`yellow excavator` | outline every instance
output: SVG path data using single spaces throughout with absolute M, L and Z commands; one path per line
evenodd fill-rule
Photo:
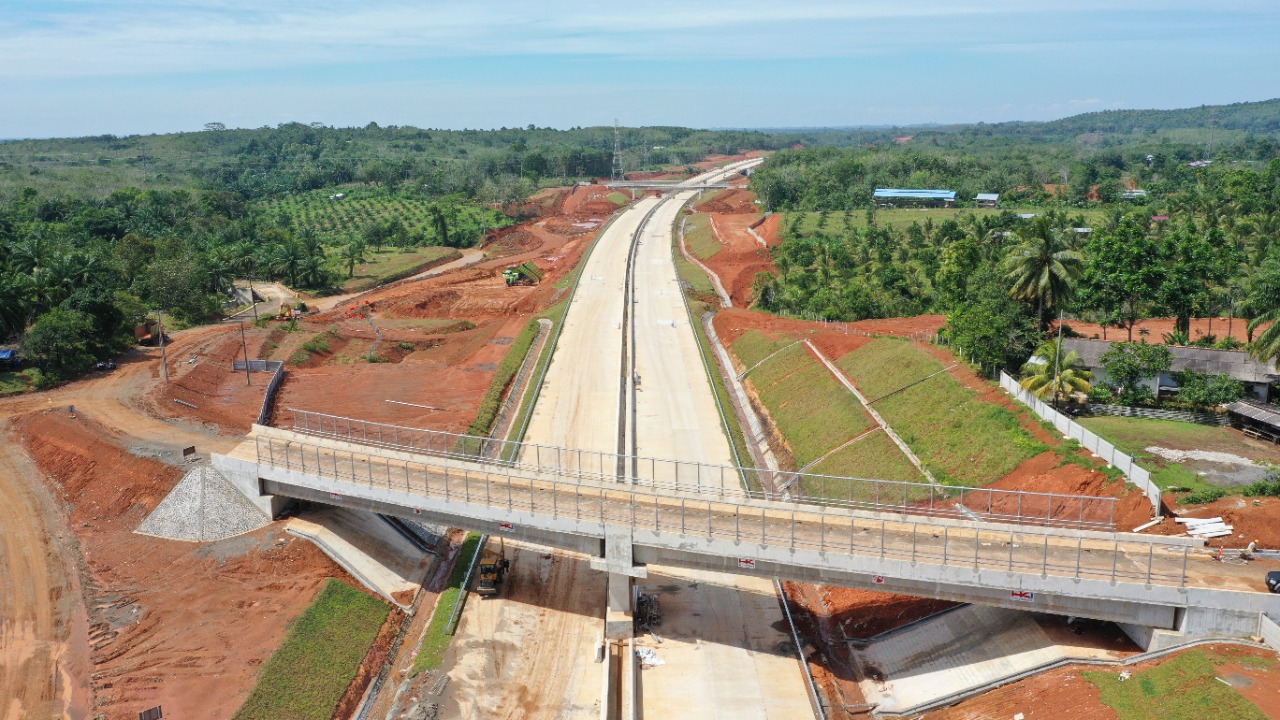
M 503 580 L 510 567 L 510 561 L 505 558 L 505 541 L 499 537 L 499 551 L 494 551 L 486 548 L 482 550 L 482 555 L 478 568 L 479 572 L 476 593 L 483 597 L 497 596 L 500 592 Z

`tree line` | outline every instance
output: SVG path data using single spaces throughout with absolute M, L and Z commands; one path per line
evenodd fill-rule
M 818 216 L 790 212 L 782 225 L 782 244 L 773 251 L 777 272 L 756 276 L 756 304 L 767 311 L 844 320 L 932 313 L 947 314 L 947 333 L 980 365 L 1017 370 L 1038 344 L 1059 312 L 1113 329 L 1112 339 L 1134 340 L 1135 327 L 1142 317 L 1174 316 L 1175 330 L 1164 342 L 1239 347 L 1235 339 L 1190 338 L 1191 319 L 1226 315 L 1239 320 L 1247 341 L 1260 358 L 1273 360 L 1280 351 L 1280 330 L 1260 330 L 1280 318 L 1280 159 L 1261 166 L 1233 162 L 1187 169 L 1186 163 L 1132 158 L 1119 164 L 1124 178 L 1147 177 L 1155 189 L 1139 203 L 1088 202 L 1092 222 L 1065 196 L 1027 205 L 1031 219 L 1014 212 L 954 214 L 898 227 L 877 222 L 877 209 L 869 203 L 869 188 L 882 185 L 923 186 L 967 183 L 1016 166 L 1032 173 L 1036 164 L 1011 152 L 1009 159 L 927 156 L 905 151 L 827 149 L 777 153 L 752 180 L 770 208 L 819 210 Z M 1106 155 L 1079 160 L 1081 165 L 1111 164 Z

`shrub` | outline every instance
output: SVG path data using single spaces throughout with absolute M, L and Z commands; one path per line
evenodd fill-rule
M 1251 484 L 1243 489 L 1242 495 L 1249 497 L 1280 497 L 1280 475 L 1273 471 L 1271 475 L 1268 479 Z
M 1175 372 L 1174 378 L 1181 388 L 1177 399 L 1198 409 L 1210 408 L 1235 402 L 1245 395 L 1243 383 L 1226 374 L 1210 374 L 1192 371 Z
M 328 352 L 330 348 L 328 344 L 322 336 L 318 336 L 303 344 L 302 349 L 303 349 L 310 353 Z
M 1179 505 L 1189 505 L 1208 504 L 1227 496 L 1228 492 L 1224 489 L 1218 488 L 1212 488 L 1191 493 L 1180 498 Z

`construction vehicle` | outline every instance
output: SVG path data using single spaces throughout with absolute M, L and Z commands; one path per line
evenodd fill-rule
M 478 568 L 479 575 L 476 590 L 477 594 L 484 597 L 495 596 L 499 594 L 504 577 L 510 566 L 510 561 L 505 558 L 505 542 L 499 537 L 499 550 L 495 552 L 487 548 L 483 549 Z
M 531 261 L 507 268 L 502 274 L 505 281 L 508 286 L 524 285 L 536 285 L 542 278 L 544 273 Z

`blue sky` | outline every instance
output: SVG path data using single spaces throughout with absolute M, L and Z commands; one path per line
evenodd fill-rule
M 242 127 L 318 121 L 330 125 L 399 124 L 426 127 L 572 126 L 606 124 L 723 127 L 831 126 L 1047 119 L 1110 108 L 1172 108 L 1280 97 L 1280 13 L 1275 0 L 912 0 L 740 0 L 716 3 L 660 0 L 622 3 L 492 0 L 347 0 L 6 0 L 0 19 L 0 138 L 145 133 L 198 129 L 211 120 Z

